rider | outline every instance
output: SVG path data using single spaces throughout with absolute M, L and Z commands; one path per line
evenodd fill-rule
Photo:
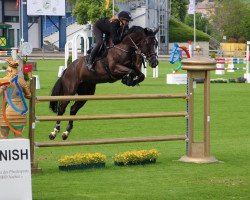
M 121 11 L 118 15 L 118 17 L 114 16 L 111 18 L 102 18 L 99 20 L 93 25 L 93 29 L 92 33 L 95 38 L 96 42 L 96 46 L 93 48 L 91 52 L 87 63 L 87 67 L 90 71 L 94 72 L 95 71 L 93 63 L 96 55 L 103 42 L 103 34 L 104 34 L 109 37 L 110 36 L 114 44 L 115 45 L 121 42 L 122 39 L 125 33 L 128 28 L 129 22 L 133 20 L 130 13 L 126 11 Z

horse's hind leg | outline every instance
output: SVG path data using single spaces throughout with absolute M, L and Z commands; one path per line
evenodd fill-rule
M 57 123 L 56 124 L 54 129 L 49 135 L 50 140 L 56 139 L 55 138 L 58 132 L 59 134 L 60 130 L 60 123 L 61 121 L 59 120 L 55 122 Z M 66 102 L 62 102 L 60 107 L 59 108 L 57 116 L 62 116 L 65 112 L 67 106 L 69 102 L 70 101 L 64 101 Z
M 96 84 L 91 84 L 85 85 L 81 84 L 78 88 L 78 92 L 77 90 L 78 95 L 93 95 L 95 92 Z M 85 101 L 76 101 L 71 107 L 70 111 L 70 115 L 76 115 L 80 108 L 82 108 L 87 101 L 88 100 L 83 100 Z M 70 133 L 73 128 L 73 120 L 69 121 L 69 122 L 65 132 L 63 132 L 62 137 L 63 140 L 66 140 L 68 137 Z

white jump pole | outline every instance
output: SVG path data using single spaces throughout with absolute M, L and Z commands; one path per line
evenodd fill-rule
M 153 78 L 158 78 L 159 75 L 158 70 L 158 66 L 157 64 L 156 68 L 153 69 Z M 159 55 L 159 47 L 157 47 L 157 55 Z
M 89 45 L 89 43 L 88 38 L 86 33 L 78 33 L 74 35 L 72 41 L 72 62 L 76 60 L 78 56 L 77 40 L 78 36 L 79 36 L 83 37 L 84 41 L 84 55 L 88 54 L 87 53 L 87 49 Z
M 67 68 L 68 59 L 70 55 L 70 46 L 71 48 L 72 58 L 72 62 L 76 60 L 78 57 L 78 53 L 77 40 L 78 36 L 79 36 L 83 37 L 84 41 L 84 55 L 87 55 L 87 51 L 89 47 L 89 42 L 88 38 L 87 33 L 85 30 L 83 33 L 78 33 L 74 35 L 72 40 L 67 41 L 65 45 L 65 64 L 64 66 L 60 66 L 59 73 L 58 71 L 58 76 L 59 78 L 63 70 Z
M 250 83 L 250 75 L 249 70 L 250 72 L 249 68 L 250 56 L 250 47 L 249 49 L 250 45 L 250 41 L 247 41 L 247 45 L 246 58 L 246 72 L 245 76 L 246 80 L 246 83 Z
M 157 67 L 153 69 L 153 78 L 158 78 L 158 66 L 155 66 Z
M 67 41 L 65 45 L 65 67 L 64 65 L 65 69 L 67 68 L 67 64 L 70 52 L 70 44 L 72 49 L 73 47 L 72 48 L 73 44 L 72 46 L 72 40 L 68 41 Z

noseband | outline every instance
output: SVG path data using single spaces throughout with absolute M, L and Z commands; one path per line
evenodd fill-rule
M 150 61 L 153 56 L 155 56 L 157 59 L 157 53 L 154 52 L 154 53 L 145 54 L 141 52 L 141 48 L 140 50 L 139 46 L 142 42 L 144 39 L 142 39 L 137 45 L 133 40 L 129 35 L 129 37 L 132 42 L 134 46 L 133 46 L 136 50 L 135 49 L 135 53 L 139 55 L 148 61 Z

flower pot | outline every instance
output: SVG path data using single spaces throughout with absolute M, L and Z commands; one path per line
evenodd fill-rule
M 59 166 L 59 170 L 63 171 L 78 170 L 86 169 L 95 168 L 103 168 L 105 167 L 105 163 L 89 163 L 91 164 L 87 164 L 73 165 L 63 166 Z
M 140 165 L 151 164 L 156 163 L 156 159 L 151 159 L 153 160 L 145 160 L 141 161 L 131 162 L 131 161 L 127 163 L 121 162 L 116 162 L 115 160 L 114 164 L 117 166 L 133 165 Z

